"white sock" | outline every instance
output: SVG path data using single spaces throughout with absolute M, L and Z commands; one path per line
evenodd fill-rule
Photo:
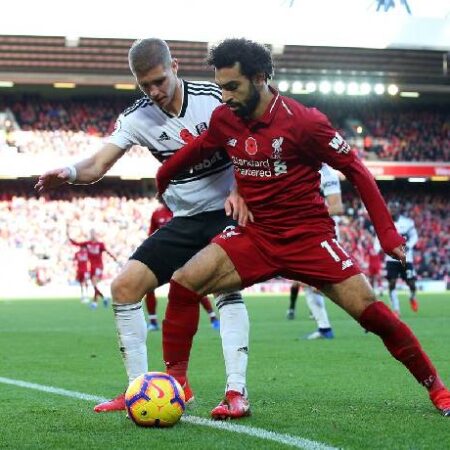
M 314 318 L 316 321 L 318 328 L 331 328 L 331 327 L 325 305 L 324 297 L 319 293 L 315 292 L 312 288 L 308 287 L 305 290 L 305 295 L 307 304 L 312 313 Z
M 128 377 L 130 383 L 139 376 L 148 371 L 147 350 L 146 340 L 147 338 L 147 328 L 144 313 L 142 306 L 142 302 L 131 304 L 113 304 L 113 308 L 115 317 L 120 349 L 121 353 Z
M 216 300 L 216 304 L 220 314 L 220 331 L 226 371 L 226 390 L 232 390 L 247 394 L 246 387 L 246 376 L 248 360 L 249 334 L 249 320 L 246 307 L 239 292 L 220 295 Z
M 395 289 L 391 291 L 390 290 L 389 294 L 393 310 L 399 313 L 400 313 L 400 306 L 397 292 Z

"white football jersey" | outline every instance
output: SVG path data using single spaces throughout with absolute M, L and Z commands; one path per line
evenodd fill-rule
M 194 82 L 182 80 L 183 99 L 182 106 L 179 116 L 174 116 L 164 111 L 146 96 L 138 100 L 118 117 L 114 131 L 106 141 L 126 150 L 135 145 L 147 147 L 154 157 L 162 162 L 168 158 L 192 139 L 207 129 L 213 110 L 221 104 L 221 90 L 215 83 L 205 81 Z M 219 150 L 210 158 L 206 159 L 178 176 L 172 180 L 163 196 L 166 203 L 175 216 L 189 216 L 205 212 L 223 209 L 225 199 L 228 195 L 234 183 L 234 176 L 231 162 L 227 154 L 223 150 Z
M 341 194 L 341 189 L 339 177 L 337 171 L 326 164 L 324 162 L 320 170 L 321 179 L 320 188 L 325 199 L 328 195 L 337 194 Z M 339 230 L 339 225 L 340 217 L 336 215 L 331 217 L 335 223 L 335 231 L 338 241 L 340 237 Z
M 406 241 L 405 245 L 406 247 L 406 263 L 413 263 L 413 249 L 416 244 L 418 240 L 418 235 L 413 220 L 402 215 L 401 214 L 394 223 L 397 231 Z M 386 261 L 397 261 L 388 255 L 386 257 Z

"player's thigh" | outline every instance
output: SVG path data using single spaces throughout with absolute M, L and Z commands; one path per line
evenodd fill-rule
M 357 274 L 337 284 L 325 284 L 321 289 L 323 293 L 357 320 L 360 317 L 362 313 L 372 302 L 376 301 L 375 295 L 371 287 L 366 278 L 363 274 Z
M 111 288 L 113 298 L 116 303 L 134 303 L 140 301 L 147 292 L 155 289 L 158 285 L 158 281 L 155 275 L 146 265 L 139 261 L 135 260 L 129 260 L 118 274 L 113 281 Z
M 204 237 L 204 230 L 207 225 L 207 218 L 200 214 L 199 215 L 187 217 L 175 217 L 166 225 L 154 233 L 145 240 L 132 255 L 130 259 L 139 261 L 147 266 L 154 274 L 158 281 L 158 286 L 167 283 L 171 278 L 175 270 L 183 266 L 194 255 L 208 244 L 210 239 Z
M 205 295 L 210 293 L 225 292 L 240 289 L 241 285 L 241 279 L 232 262 L 225 251 L 217 244 L 212 243 L 193 256 L 185 265 L 174 273 L 173 279 L 187 288 L 196 292 L 201 295 Z

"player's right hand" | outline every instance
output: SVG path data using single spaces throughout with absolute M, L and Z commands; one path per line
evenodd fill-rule
M 400 261 L 404 268 L 406 265 L 406 258 L 405 247 L 404 245 L 400 245 L 392 250 L 391 256 L 399 261 Z
M 34 187 L 35 190 L 39 193 L 53 189 L 69 181 L 70 172 L 68 168 L 60 168 L 51 170 L 39 176 L 38 181 Z

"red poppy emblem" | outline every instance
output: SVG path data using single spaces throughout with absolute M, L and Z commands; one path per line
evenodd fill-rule
M 258 150 L 257 143 L 256 139 L 252 137 L 248 137 L 245 142 L 245 150 L 248 154 L 252 156 L 256 154 Z
M 192 134 L 188 129 L 182 129 L 179 134 L 184 143 L 188 143 L 192 142 L 195 138 Z

